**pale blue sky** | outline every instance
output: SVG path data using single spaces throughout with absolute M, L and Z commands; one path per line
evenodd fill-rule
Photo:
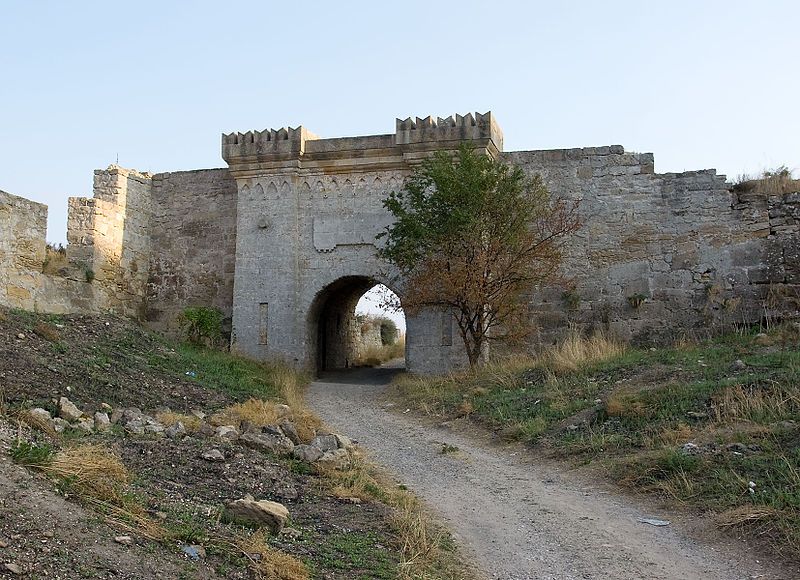
M 64 241 L 67 196 L 91 194 L 91 172 L 118 160 L 121 165 L 153 172 L 221 166 L 219 133 L 302 124 L 323 137 L 394 132 L 394 117 L 437 115 L 493 110 L 504 130 L 506 150 L 621 144 L 630 150 L 655 152 L 657 172 L 714 167 L 730 177 L 780 164 L 800 169 L 800 33 L 800 1 L 534 2 L 236 2 L 107 2 L 4 0 L 0 2 L 0 189 L 50 205 L 49 240 Z

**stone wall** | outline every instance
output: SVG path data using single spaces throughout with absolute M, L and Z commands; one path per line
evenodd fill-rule
M 69 198 L 67 253 L 69 262 L 84 274 L 106 298 L 104 308 L 126 316 L 142 318 L 142 299 L 144 295 L 148 272 L 150 249 L 149 225 L 151 213 L 151 175 L 111 165 L 107 170 L 97 170 L 94 174 L 94 198 Z
M 45 240 L 47 213 L 47 206 L 0 191 L 0 304 L 31 310 L 35 308 L 35 298 L 41 283 L 41 271 L 45 256 Z
M 150 240 L 153 250 L 151 254 L 145 301 L 146 318 L 151 326 L 159 330 L 171 332 L 176 331 L 179 313 L 187 306 L 215 307 L 223 311 L 229 329 L 233 297 L 236 237 L 236 185 L 226 168 L 157 174 L 152 177 L 152 202 L 153 210 L 150 226 Z
M 651 153 L 631 153 L 618 146 L 502 153 L 503 134 L 491 113 L 450 117 L 396 120 L 394 134 L 320 139 L 302 127 L 222 135 L 222 153 L 230 168 L 151 175 L 114 166 L 94 173 L 94 197 L 69 199 L 68 266 L 60 277 L 43 274 L 47 207 L 0 191 L 0 305 L 52 312 L 113 312 L 147 320 L 153 328 L 174 333 L 180 312 L 189 305 L 220 308 L 232 326 L 232 344 L 237 351 L 256 358 L 281 358 L 299 366 L 335 367 L 349 364 L 358 355 L 353 310 L 362 292 L 381 281 L 403 299 L 403 280 L 377 257 L 375 237 L 392 219 L 381 203 L 434 150 L 453 150 L 465 141 L 475 149 L 517 165 L 530 174 L 540 173 L 553 193 L 579 202 L 583 226 L 565 245 L 562 281 L 553 287 L 539 289 L 531 298 L 536 347 L 554 341 L 572 324 L 586 329 L 605 328 L 624 338 L 652 342 L 687 333 L 761 320 L 800 317 L 800 193 L 768 194 L 734 188 L 712 170 L 657 174 Z M 416 372 L 445 372 L 466 361 L 451 314 L 430 309 L 407 316 L 407 365 Z
M 562 284 L 539 291 L 532 299 L 532 313 L 537 331 L 536 344 L 545 344 L 560 336 L 569 324 L 605 327 L 623 338 L 644 341 L 673 337 L 680 333 L 747 322 L 757 322 L 763 316 L 766 297 L 778 284 L 784 293 L 797 293 L 791 278 L 796 269 L 797 225 L 794 197 L 772 198 L 758 194 L 740 196 L 713 170 L 655 175 L 652 154 L 626 153 L 621 146 L 593 148 L 505 153 L 502 158 L 523 168 L 529 174 L 540 173 L 552 193 L 579 201 L 583 228 L 566 244 Z

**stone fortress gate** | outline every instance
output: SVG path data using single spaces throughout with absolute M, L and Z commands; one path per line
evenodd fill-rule
M 113 312 L 139 318 L 158 331 L 175 332 L 180 312 L 189 305 L 218 307 L 229 319 L 233 349 L 254 358 L 279 358 L 310 369 L 343 368 L 353 362 L 355 306 L 362 293 L 381 281 L 403 298 L 402 284 L 376 255 L 375 236 L 390 223 L 382 202 L 426 156 L 437 150 L 455 150 L 462 143 L 541 176 L 554 194 L 580 200 L 583 228 L 568 241 L 563 268 L 564 285 L 539 289 L 531 298 L 535 346 L 551 342 L 572 325 L 587 329 L 602 327 L 626 339 L 656 341 L 683 333 L 771 317 L 796 318 L 800 302 L 800 194 L 769 194 L 737 190 L 713 170 L 655 174 L 653 154 L 626 152 L 621 145 L 553 150 L 504 152 L 502 133 L 492 113 L 397 120 L 394 134 L 322 139 L 302 127 L 222 135 L 222 156 L 229 168 L 149 174 L 114 166 L 95 172 L 93 198 L 69 198 L 67 266 L 57 273 L 44 270 L 47 207 L 0 191 L 0 305 L 54 312 Z M 423 373 L 443 372 L 464 361 L 463 348 L 451 315 L 429 310 L 407 319 L 407 369 Z

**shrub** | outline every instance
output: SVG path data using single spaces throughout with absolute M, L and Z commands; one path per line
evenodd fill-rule
M 184 310 L 180 318 L 180 324 L 186 340 L 196 345 L 213 347 L 217 345 L 222 337 L 222 324 L 223 316 L 221 311 L 215 308 L 207 307 L 189 307 Z
M 381 341 L 383 346 L 390 346 L 395 344 L 399 333 L 396 323 L 392 320 L 388 318 L 380 318 L 380 329 Z
M 733 188 L 735 192 L 747 193 L 751 192 L 769 195 L 778 195 L 792 193 L 800 191 L 800 179 L 795 179 L 791 170 L 785 166 L 781 166 L 771 170 L 765 170 L 759 175 L 755 177 L 745 174 L 738 177 Z

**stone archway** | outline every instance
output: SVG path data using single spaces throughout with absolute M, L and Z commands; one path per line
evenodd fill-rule
M 317 372 L 348 368 L 356 364 L 357 354 L 356 342 L 360 331 L 355 312 L 356 306 L 360 298 L 377 283 L 374 279 L 366 276 L 351 276 L 342 277 L 331 283 L 316 294 L 308 313 L 308 350 Z

